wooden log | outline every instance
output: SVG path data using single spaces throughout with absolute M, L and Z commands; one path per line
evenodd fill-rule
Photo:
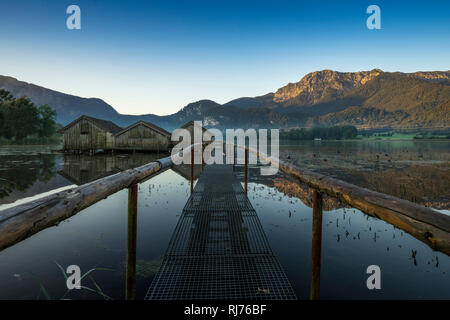
M 67 190 L 20 205 L 0 211 L 0 250 L 10 246 L 46 228 L 57 224 L 61 221 L 70 217 L 84 209 L 116 192 L 140 182 L 153 174 L 160 172 L 163 165 L 159 162 L 152 162 L 137 168 L 131 169 Z
M 376 217 L 389 223 L 407 232 L 421 241 L 427 244 L 434 249 L 438 250 L 450 255 L 450 216 L 443 214 L 439 212 L 402 199 L 363 188 L 340 180 L 325 176 L 321 174 L 301 169 L 293 165 L 279 161 L 279 166 L 282 171 L 304 183 L 312 188 L 321 192 L 337 198 L 355 208 L 359 209 L 369 215 Z
M 126 272 L 126 289 L 125 300 L 135 300 L 136 294 L 136 249 L 137 227 L 137 211 L 138 201 L 137 203 L 138 195 L 138 186 L 139 185 L 135 184 L 128 189 L 128 219 L 127 242 Z
M 311 271 L 310 294 L 310 299 L 315 300 L 319 299 L 320 293 L 320 281 L 321 259 L 322 233 L 322 195 L 318 191 L 314 190 L 313 193 L 313 212 L 312 235 L 312 253 L 311 257 L 312 265 Z

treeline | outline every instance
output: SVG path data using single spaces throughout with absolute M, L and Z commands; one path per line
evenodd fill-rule
M 373 137 L 371 136 L 380 137 L 391 137 L 395 134 L 394 133 L 393 131 L 387 132 L 376 132 L 368 130 L 362 130 L 358 132 L 360 133 L 359 134 L 364 137 Z
M 41 138 L 48 138 L 54 136 L 57 130 L 56 117 L 56 111 L 47 105 L 37 106 L 26 97 L 15 98 L 7 91 L 3 89 L 0 89 L 0 138 L 19 142 L 30 136 Z
M 305 140 L 312 140 L 317 138 L 324 139 L 336 140 L 345 139 L 352 139 L 357 137 L 358 132 L 355 126 L 334 126 L 332 127 L 316 127 L 309 129 L 293 129 L 280 132 L 280 139 Z

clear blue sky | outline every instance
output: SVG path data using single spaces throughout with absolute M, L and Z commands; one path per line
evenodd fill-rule
M 163 115 L 175 112 L 188 103 L 202 99 L 211 99 L 221 103 L 243 96 L 254 96 L 272 92 L 289 82 L 296 82 L 309 72 L 326 69 L 342 71 L 356 71 L 377 68 L 387 71 L 450 70 L 450 1 L 290 1 L 215 1 L 132 1 L 98 0 L 44 1 L 0 0 L 0 73 L 63 92 L 85 97 L 100 97 L 122 113 L 136 114 L 151 113 Z M 81 7 L 82 30 L 67 30 L 66 25 L 66 9 L 72 3 Z M 366 7 L 376 3 L 381 9 L 381 30 L 367 30 L 366 25 Z

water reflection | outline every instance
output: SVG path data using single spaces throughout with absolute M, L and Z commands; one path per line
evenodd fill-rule
M 317 245 L 319 237 L 314 237 L 313 214 L 309 195 L 305 197 L 303 190 L 298 198 L 292 193 L 284 193 L 273 185 L 262 184 L 259 178 L 257 184 L 250 179 L 249 197 L 257 211 L 270 242 L 294 287 L 298 296 L 302 299 L 307 299 L 314 291 L 316 299 L 320 288 L 320 299 L 331 299 L 424 298 L 449 298 L 450 280 L 447 275 L 450 268 L 450 257 L 444 253 L 434 251 L 425 244 L 417 240 L 400 229 L 379 219 L 368 216 L 358 210 L 341 205 L 324 209 L 322 230 L 321 245 Z M 382 272 L 382 291 L 368 290 L 366 286 L 367 275 L 366 268 L 373 264 L 380 265 Z M 282 181 L 286 181 L 283 176 L 276 178 Z M 319 247 L 322 251 L 321 255 L 317 254 Z M 319 267 L 320 262 L 324 267 Z
M 320 295 L 320 283 L 321 261 L 322 239 L 322 194 L 316 191 L 313 191 L 313 204 L 312 233 L 312 237 L 311 270 L 310 293 L 310 299 L 313 300 L 319 299 Z
M 79 185 L 87 183 L 128 169 L 135 168 L 164 157 L 168 156 L 168 154 L 144 153 L 137 153 L 133 154 L 120 154 L 116 155 L 104 154 L 99 154 L 94 156 L 67 154 L 63 154 L 63 162 L 62 169 L 58 173 L 73 183 Z
M 293 163 L 302 168 L 308 169 L 364 187 L 438 209 L 450 209 L 450 141 L 322 141 L 318 144 L 313 142 L 303 141 L 301 142 L 290 142 L 286 145 L 280 147 L 280 159 Z
M 418 299 L 450 299 L 450 257 L 442 253 L 434 251 L 426 245 L 394 226 L 345 206 L 335 200 L 324 196 L 321 253 L 320 299 Z M 64 294 L 64 279 L 53 261 L 65 266 L 76 263 L 85 271 L 95 266 L 111 268 L 117 271 L 95 273 L 94 278 L 105 293 L 115 299 L 124 299 L 126 290 L 128 219 L 127 213 L 128 193 L 124 190 L 86 209 L 55 227 L 47 229 L 11 247 L 0 252 L 0 299 L 32 299 L 43 298 L 38 285 L 28 271 L 40 276 L 54 298 Z M 269 179 L 259 176 L 259 168 L 250 168 L 248 195 L 260 219 L 270 244 L 292 283 L 299 298 L 306 299 L 310 296 L 312 261 L 312 191 L 304 186 L 294 187 L 293 181 L 281 175 Z M 157 270 L 189 194 L 190 167 L 186 166 L 167 171 L 139 185 L 135 271 L 137 300 L 143 297 Z M 368 290 L 365 284 L 367 279 L 366 268 L 372 264 L 380 265 L 382 273 L 382 291 Z M 430 170 L 437 167 L 434 162 L 443 164 L 446 156 L 431 152 L 432 158 L 425 158 L 425 163 L 432 163 Z M 57 178 L 67 184 L 71 183 L 52 169 L 54 175 L 45 185 L 50 188 Z M 15 160 L 27 162 L 29 158 L 17 153 L 7 165 L 13 169 Z M 73 299 L 96 299 L 100 297 L 86 293 L 74 293 Z M 63 169 L 63 156 L 56 154 L 54 159 L 56 171 Z M 445 182 L 438 181 L 435 192 L 445 195 L 448 190 L 441 189 Z M 94 177 L 98 172 L 94 165 L 84 165 Z M 322 157 L 321 162 L 317 162 L 319 171 L 331 168 L 318 165 L 325 162 Z M 244 180 L 242 167 L 236 167 L 237 174 Z M 335 173 L 344 171 L 331 165 Z M 66 159 L 75 166 L 78 160 Z M 41 183 L 37 182 L 27 190 L 34 188 Z M 364 171 L 358 168 L 357 175 Z M 422 147 L 423 156 L 428 157 L 425 152 Z M 406 190 L 412 186 L 406 183 Z M 122 167 L 114 164 L 111 168 Z M 1 167 L 6 168 L 2 160 Z M 22 168 L 22 164 L 15 165 Z
M 15 191 L 24 192 L 38 182 L 44 183 L 48 183 L 57 172 L 57 168 L 56 164 L 58 156 L 53 154 L 33 154 L 31 155 L 0 155 L 0 198 L 4 198 L 11 195 Z
M 36 275 L 41 279 L 52 298 L 59 298 L 65 293 L 65 281 L 54 260 L 64 267 L 73 264 L 79 265 L 83 273 L 94 267 L 113 269 L 114 271 L 96 271 L 91 275 L 106 294 L 114 299 L 125 299 L 127 272 L 127 251 L 131 253 L 127 246 L 128 232 L 128 217 L 127 213 L 128 195 L 127 190 L 123 190 L 97 203 L 55 226 L 44 230 L 0 252 L 0 299 L 44 299 L 39 286 L 30 272 Z M 189 186 L 186 180 L 171 170 L 168 170 L 138 186 L 138 207 L 137 211 L 135 277 L 136 281 L 136 296 L 141 300 L 160 264 L 162 256 L 184 205 L 189 195 Z M 102 297 L 84 290 L 75 290 L 66 298 L 75 299 L 102 299 Z M 84 285 L 94 288 L 90 280 L 86 278 Z

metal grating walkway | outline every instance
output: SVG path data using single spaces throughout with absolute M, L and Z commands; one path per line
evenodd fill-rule
M 295 294 L 285 274 L 270 247 L 256 212 L 253 208 L 240 183 L 235 176 L 230 165 L 207 165 L 204 169 L 194 189 L 184 208 L 168 247 L 161 266 L 144 298 L 148 300 L 201 299 L 296 299 Z

